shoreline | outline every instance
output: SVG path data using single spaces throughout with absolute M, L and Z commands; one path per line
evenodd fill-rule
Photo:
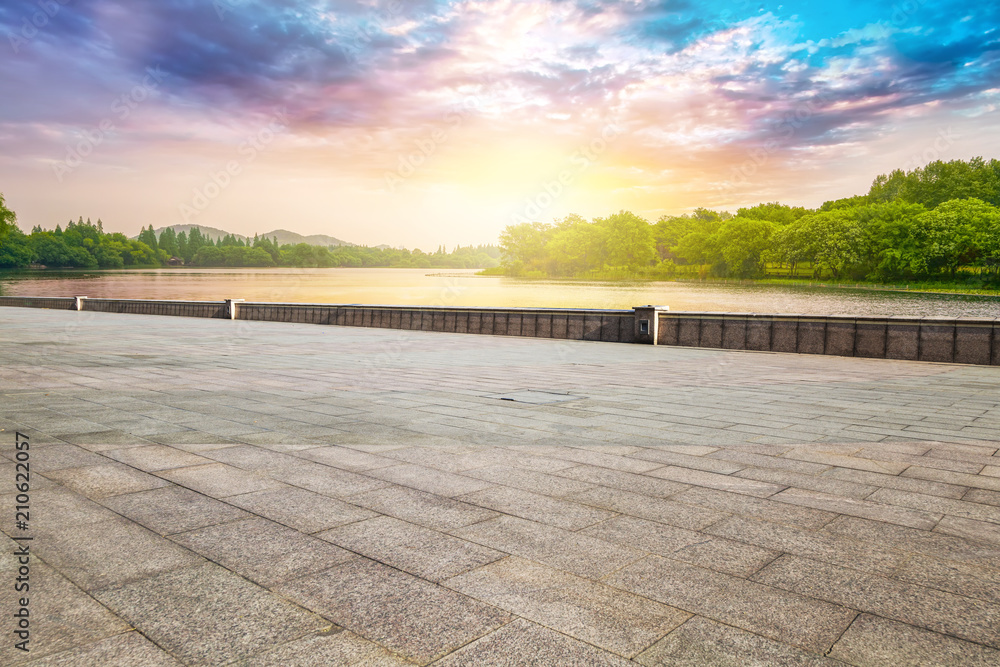
M 636 276 L 619 278 L 547 276 L 543 277 L 513 276 L 505 274 L 489 274 L 479 270 L 475 276 L 506 278 L 528 282 L 603 283 L 616 284 L 639 283 L 676 283 L 705 285 L 756 286 L 831 289 L 848 289 L 915 294 L 941 294 L 961 296 L 991 296 L 1000 297 L 1000 289 L 957 287 L 951 288 L 944 286 L 936 289 L 919 283 L 914 287 L 854 281 L 842 282 L 820 281 L 806 281 L 798 279 L 767 278 L 763 279 L 727 279 L 719 278 L 707 279 L 665 278 Z

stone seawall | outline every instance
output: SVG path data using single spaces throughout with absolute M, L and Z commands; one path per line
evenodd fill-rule
M 662 345 L 813 354 L 988 365 L 1000 365 L 1000 320 L 972 318 L 910 317 L 866 317 L 723 313 L 671 312 L 660 314 L 657 344 Z
M 859 317 L 695 312 L 674 312 L 645 306 L 630 310 L 435 307 L 262 303 L 227 300 L 215 302 L 22 297 L 0 297 L 0 306 L 44 308 L 119 313 L 322 324 L 327 325 L 612 342 L 893 359 L 1000 366 L 1000 320 L 968 318 Z

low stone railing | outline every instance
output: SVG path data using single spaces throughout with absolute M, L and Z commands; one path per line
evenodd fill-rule
M 260 303 L 231 299 L 216 302 L 22 297 L 0 297 L 0 306 L 26 307 L 138 314 L 300 323 L 489 335 L 498 335 L 740 350 L 800 353 L 1000 366 L 1000 320 L 969 318 L 860 317 L 696 312 L 671 312 L 665 307 L 642 306 L 631 310 L 387 306 L 368 305 Z

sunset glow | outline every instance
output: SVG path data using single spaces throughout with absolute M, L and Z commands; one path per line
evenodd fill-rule
M 928 162 L 1000 154 L 997 127 L 1000 9 L 993 3 L 924 0 L 814 3 L 563 0 L 396 1 L 50 0 L 0 6 L 0 27 L 8 42 L 0 67 L 0 185 L 23 230 L 83 217 L 102 218 L 107 230 L 136 234 L 140 226 L 194 223 L 246 234 L 278 228 L 333 235 L 355 243 L 417 247 L 492 242 L 505 225 L 524 220 L 550 221 L 575 212 L 590 218 L 626 208 L 650 220 L 704 206 L 722 210 L 772 200 L 808 206 L 866 191 L 876 174 Z

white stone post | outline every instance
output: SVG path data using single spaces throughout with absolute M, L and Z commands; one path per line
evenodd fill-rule
M 634 342 L 640 344 L 648 344 L 657 345 L 659 316 L 661 312 L 669 311 L 669 307 L 663 306 L 646 305 L 634 308 L 635 318 L 635 325 Z

